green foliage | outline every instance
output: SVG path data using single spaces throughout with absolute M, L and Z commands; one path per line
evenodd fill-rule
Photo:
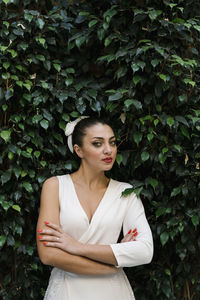
M 153 262 L 149 265 L 126 270 L 134 289 L 136 298 L 141 300 L 190 299 L 196 300 L 200 298 L 199 250 L 200 246 L 199 229 L 200 211 L 199 207 L 200 111 L 200 61 L 199 57 L 200 37 L 199 0 L 128 1 L 38 1 L 2 0 L 0 4 L 0 89 L 1 121 L 0 134 L 1 154 L 0 159 L 1 167 L 0 174 L 1 186 L 0 201 L 1 223 L 0 242 L 1 256 L 0 295 L 2 299 L 42 299 L 49 275 L 48 268 L 41 264 L 38 257 L 34 237 L 39 205 L 39 196 L 42 184 L 47 177 L 76 170 L 77 165 L 67 147 L 63 132 L 66 123 L 80 115 L 92 114 L 106 116 L 115 130 L 120 145 L 116 164 L 112 171 L 112 176 L 117 179 L 131 182 L 133 189 L 142 199 L 154 234 L 155 252 Z

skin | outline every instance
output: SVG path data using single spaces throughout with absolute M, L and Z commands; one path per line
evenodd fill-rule
M 63 231 L 60 226 L 59 219 L 58 179 L 55 177 L 49 179 L 44 183 L 41 195 L 41 205 L 37 228 L 37 242 L 39 255 L 42 262 L 46 264 L 54 266 L 73 273 L 102 275 L 115 273 L 119 270 L 116 268 L 117 262 L 110 246 L 108 245 L 93 245 L 81 243 Z M 92 218 L 106 190 L 110 180 L 105 176 L 104 172 L 111 169 L 116 158 L 117 150 L 114 133 L 111 127 L 107 125 L 102 125 L 100 123 L 86 129 L 86 135 L 84 136 L 82 146 L 74 145 L 74 150 L 81 159 L 81 164 L 79 169 L 71 175 L 79 201 L 87 216 L 90 223 Z M 137 229 L 131 229 L 120 242 L 127 242 L 135 240 L 137 235 Z M 104 161 L 105 158 L 110 158 L 110 160 Z

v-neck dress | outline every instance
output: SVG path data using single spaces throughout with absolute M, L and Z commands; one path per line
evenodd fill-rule
M 134 295 L 129 282 L 123 270 L 123 267 L 132 267 L 148 263 L 151 261 L 153 253 L 153 243 L 151 231 L 145 215 L 144 208 L 140 199 L 133 193 L 128 196 L 122 196 L 122 192 L 127 188 L 132 186 L 127 183 L 121 182 L 111 179 L 107 188 L 90 222 L 89 223 L 88 217 L 79 201 L 71 176 L 67 175 L 57 176 L 59 183 L 60 223 L 63 230 L 81 243 L 94 244 L 110 245 L 117 262 L 119 270 L 116 274 L 110 275 L 83 275 L 67 272 L 57 268 L 53 268 L 45 295 L 44 300 L 135 300 Z M 131 229 L 137 228 L 138 234 L 136 241 L 121 243 L 117 243 L 122 227 L 124 235 Z

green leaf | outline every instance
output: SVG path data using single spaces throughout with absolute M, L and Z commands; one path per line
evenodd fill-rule
M 182 126 L 181 127 L 181 133 L 190 140 L 190 135 L 186 127 Z
M 144 187 L 139 187 L 135 189 L 134 188 L 134 193 L 135 193 L 137 197 L 139 197 L 141 192 L 142 192 L 143 188 Z
M 167 242 L 169 238 L 169 236 L 168 232 L 163 232 L 160 236 L 160 240 L 163 247 Z
M 89 28 L 93 27 L 97 22 L 98 24 L 98 20 L 91 20 L 88 25 Z
M 67 68 L 66 71 L 67 74 L 72 74 L 70 73 L 75 74 L 75 69 L 73 68 Z
M 46 40 L 45 39 L 40 37 L 36 37 L 36 39 L 35 37 L 36 41 L 44 47 L 45 46 Z
M 109 37 L 107 37 L 104 42 L 104 46 L 106 47 L 109 46 L 112 41 Z
M 174 118 L 170 117 L 168 118 L 167 119 L 167 123 L 171 128 L 173 126 L 175 122 Z
M 181 188 L 179 187 L 175 188 L 174 187 L 171 193 L 170 197 L 174 197 L 179 194 L 181 193 Z
M 36 158 L 40 158 L 39 157 L 41 153 L 40 151 L 34 151 L 34 155 Z
M 11 134 L 11 130 L 10 129 L 8 130 L 4 130 L 0 132 L 0 135 L 3 140 L 7 143 L 10 139 Z
M 160 217 L 160 216 L 165 214 L 166 209 L 163 207 L 159 207 L 156 211 L 156 218 Z
M 22 170 L 21 169 L 20 167 L 15 167 L 13 170 L 16 177 L 18 179 L 20 175 Z
M 17 56 L 18 54 L 15 50 L 11 49 L 6 51 L 9 52 L 11 54 L 12 58 L 18 57 Z
M 184 78 L 184 82 L 187 84 L 193 85 L 191 86 L 194 87 L 196 83 L 197 82 L 195 82 L 190 79 L 186 78 L 185 80 Z
M 137 85 L 141 80 L 141 76 L 137 75 L 133 77 L 133 81 L 134 85 Z
M 180 145 L 173 145 L 173 146 L 179 153 L 183 150 L 182 149 Z
M 3 1 L 6 5 L 10 2 L 12 1 L 10 0 L 3 0 Z
M 8 182 L 11 178 L 11 171 L 7 170 L 9 171 L 4 171 L 2 175 L 1 174 L 1 179 L 2 185 L 3 185 Z
M 73 82 L 73 78 L 67 78 L 65 81 L 66 86 L 70 86 Z
M 141 132 L 136 132 L 133 134 L 133 138 L 135 142 L 137 145 L 138 146 L 142 139 L 143 135 Z
M 134 189 L 132 188 L 128 188 L 126 189 L 122 192 L 122 196 L 126 197 L 127 196 L 133 193 L 134 191 Z
M 79 12 L 79 16 L 88 16 L 89 14 L 89 12 L 85 11 L 81 11 L 83 12 Z
M 155 10 L 153 9 L 149 11 L 149 16 L 152 22 L 153 21 L 154 21 L 158 16 L 162 14 L 162 11 L 160 10 Z
M 41 18 L 37 18 L 36 23 L 40 29 L 44 29 L 42 28 L 44 27 L 45 23 Z
M 157 179 L 153 178 L 150 178 L 149 181 L 150 185 L 155 189 L 158 185 L 158 183 Z
M 7 70 L 10 66 L 10 62 L 4 62 L 3 65 L 4 69 L 6 69 Z
M 120 154 L 118 153 L 116 157 L 116 161 L 119 166 L 122 162 L 123 160 L 123 158 L 122 154 Z
M 147 136 L 147 138 L 149 142 L 154 138 L 154 134 L 153 133 L 149 133 Z
M 132 62 L 131 67 L 134 73 L 138 71 L 139 70 L 139 66 L 135 63 L 133 63 Z
M 45 130 L 46 129 L 49 127 L 49 123 L 48 120 L 43 119 L 43 120 L 40 121 L 41 128 L 42 126 Z
M 152 60 L 151 61 L 151 65 L 155 68 L 160 62 L 160 60 L 156 59 Z
M 85 42 L 85 36 L 81 36 L 75 40 L 76 47 L 77 46 L 80 50 L 81 45 Z
M 53 65 L 55 69 L 59 72 L 61 71 L 61 65 L 59 64 L 54 63 Z
M 194 215 L 193 217 L 192 215 L 192 222 L 195 227 L 197 227 L 199 224 L 199 220 L 200 222 L 198 215 Z
M 132 105 L 134 105 L 136 109 L 142 109 L 142 103 L 140 101 L 133 99 L 126 99 L 124 103 L 126 108 L 128 108 Z
M 170 79 L 168 75 L 162 74 L 161 73 L 157 75 L 165 82 L 169 80 Z
M 141 153 L 141 158 L 143 162 L 148 160 L 150 156 L 148 152 L 145 151 Z
M 115 101 L 121 99 L 123 96 L 121 92 L 117 92 L 117 93 L 110 95 L 108 100 L 111 101 Z
M 17 211 L 20 212 L 21 212 L 21 209 L 19 205 L 13 205 L 12 208 Z
M 0 248 L 2 248 L 6 242 L 7 238 L 5 235 L 0 235 Z
M 165 269 L 165 274 L 168 274 L 166 275 L 171 276 L 171 271 L 169 269 Z
M 40 161 L 40 165 L 41 163 L 42 167 L 44 167 L 48 164 L 47 163 L 46 161 Z
M 32 193 L 33 191 L 32 185 L 28 182 L 23 182 L 23 186 L 26 190 L 27 192 Z
M 159 153 L 158 158 L 161 164 L 164 164 L 167 158 L 166 155 L 162 154 L 164 153 Z

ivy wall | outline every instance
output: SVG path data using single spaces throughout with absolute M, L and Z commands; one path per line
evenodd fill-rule
M 67 122 L 83 114 L 106 116 L 115 130 L 119 146 L 117 161 L 110 175 L 114 178 L 132 183 L 134 191 L 142 198 L 153 233 L 155 245 L 155 254 L 151 264 L 126 270 L 138 300 L 192 300 L 200 300 L 200 242 L 199 231 L 200 209 L 199 201 L 200 139 L 200 4 L 198 0 L 164 0 L 160 1 L 142 0 L 134 1 L 126 0 L 60 1 L 0 0 L 0 148 L 0 183 L 0 263 L 1 267 L 0 282 L 0 298 L 10 300 L 42 299 L 49 278 L 50 268 L 42 265 L 38 258 L 35 241 L 35 228 L 37 220 L 41 187 L 46 178 L 74 171 L 77 165 L 67 147 L 63 131 Z

